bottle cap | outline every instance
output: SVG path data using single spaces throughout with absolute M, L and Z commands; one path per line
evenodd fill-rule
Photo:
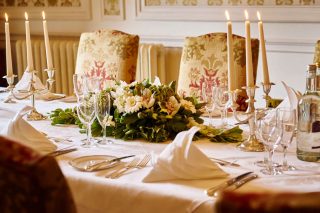
M 308 72 L 316 72 L 317 66 L 316 64 L 310 64 L 306 66 L 308 67 L 307 68 Z

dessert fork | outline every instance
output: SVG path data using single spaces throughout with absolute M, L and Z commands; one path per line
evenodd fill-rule
M 111 175 L 111 178 L 114 179 L 119 177 L 127 171 L 134 168 L 140 169 L 145 167 L 150 160 L 151 159 L 151 155 L 150 154 L 146 154 L 148 155 L 145 155 L 141 161 L 137 164 L 133 166 L 128 168 L 128 167 L 121 170 L 117 173 L 113 175 Z
M 107 178 L 111 178 L 115 175 L 123 170 L 127 171 L 127 170 L 136 166 L 139 162 L 139 158 L 135 157 L 137 158 L 134 158 L 131 162 L 126 164 L 125 167 L 120 168 L 105 176 Z

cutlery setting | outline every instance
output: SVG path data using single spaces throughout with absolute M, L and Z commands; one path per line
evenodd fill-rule
M 129 156 L 125 156 L 116 158 L 109 160 L 104 160 L 94 161 L 96 160 L 89 161 L 89 163 L 88 164 L 84 166 L 84 170 L 89 171 L 93 171 L 100 168 L 100 166 L 104 165 L 105 164 L 109 164 L 117 161 L 121 161 L 120 160 L 136 156 L 134 155 L 127 155 Z
M 206 190 L 205 191 L 206 194 L 211 197 L 215 197 L 219 195 L 222 191 L 226 190 L 230 190 L 231 191 L 236 189 L 240 187 L 246 183 L 258 177 L 258 175 L 252 172 L 247 172 L 242 174 L 228 180 L 216 186 L 209 188 Z
M 115 179 L 118 178 L 128 171 L 132 169 L 141 169 L 145 167 L 151 159 L 151 155 L 150 154 L 146 154 L 140 161 L 140 158 L 137 157 L 135 158 L 124 166 L 125 167 L 120 168 L 105 176 L 107 178 Z
M 211 160 L 218 164 L 222 166 L 230 166 L 239 167 L 241 166 L 233 161 L 234 162 L 232 162 L 224 160 L 211 157 L 210 158 Z
M 48 153 L 47 155 L 54 157 L 69 153 L 77 150 L 78 149 L 72 146 L 67 146 L 69 147 L 62 148 L 52 152 Z M 72 147 L 74 148 L 71 148 Z

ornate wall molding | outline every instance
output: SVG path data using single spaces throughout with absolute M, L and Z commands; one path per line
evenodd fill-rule
M 261 11 L 264 22 L 319 22 L 320 18 L 320 0 L 136 0 L 136 18 L 139 20 L 145 20 L 188 21 L 225 21 L 224 11 L 228 10 L 233 21 L 244 21 L 244 9 L 247 9 L 251 16 L 250 20 L 256 20 L 256 11 Z
M 102 19 L 105 20 L 123 20 L 125 19 L 124 8 L 125 10 L 124 4 L 124 0 L 101 0 L 101 6 L 102 12 L 101 10 Z
M 10 19 L 24 19 L 24 11 L 28 12 L 30 19 L 42 19 L 41 15 L 41 11 L 45 10 L 48 19 L 61 20 L 91 20 L 91 0 L 37 0 L 33 1 L 23 0 L 0 0 L 0 14 L 3 14 L 4 12 L 8 13 Z

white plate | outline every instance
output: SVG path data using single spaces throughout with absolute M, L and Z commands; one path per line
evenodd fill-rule
M 98 163 L 104 160 L 111 160 L 117 157 L 113 156 L 105 155 L 93 155 L 91 156 L 85 156 L 74 159 L 70 161 L 69 162 L 70 165 L 77 169 L 81 171 L 86 171 L 87 166 L 93 164 Z M 116 161 L 108 164 L 107 163 L 103 164 L 95 169 L 89 171 L 94 171 L 106 169 L 113 167 L 119 164 L 120 162 L 121 161 Z

